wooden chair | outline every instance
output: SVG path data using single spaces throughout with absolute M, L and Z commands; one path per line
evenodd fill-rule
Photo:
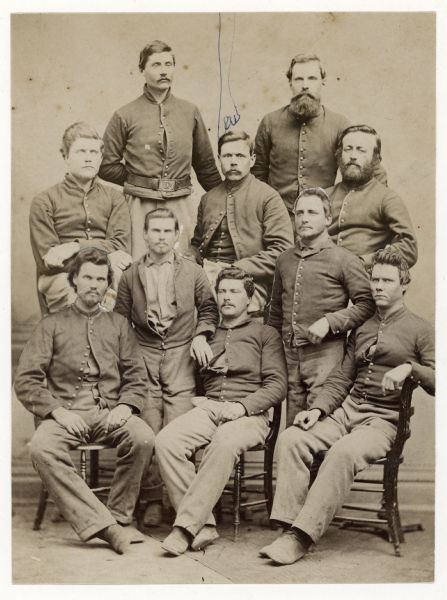
M 351 491 L 379 494 L 380 505 L 376 507 L 370 507 L 359 504 L 346 504 L 342 506 L 343 511 L 365 512 L 370 514 L 376 513 L 375 517 L 367 517 L 351 516 L 344 513 L 335 516 L 333 522 L 343 528 L 367 528 L 371 531 L 388 539 L 394 546 L 395 556 L 401 556 L 400 544 L 404 542 L 404 533 L 412 531 L 423 530 L 423 526 L 419 523 L 402 526 L 400 517 L 398 501 L 398 475 L 399 467 L 403 460 L 402 454 L 406 440 L 410 437 L 410 419 L 415 409 L 411 406 L 412 394 L 415 388 L 411 380 L 407 379 L 403 386 L 401 394 L 401 401 L 395 441 L 386 456 L 371 464 L 383 467 L 382 481 L 362 476 L 364 472 L 353 483 Z M 324 459 L 324 455 L 319 455 L 314 461 L 311 471 L 311 486 L 316 476 L 319 468 Z
M 80 451 L 80 475 L 85 482 L 87 482 L 92 491 L 96 494 L 101 495 L 106 495 L 110 490 L 110 486 L 98 486 L 100 472 L 108 471 L 109 472 L 113 470 L 111 467 L 100 467 L 99 462 L 99 451 L 111 448 L 104 444 L 82 444 L 75 449 Z M 46 510 L 49 499 L 48 493 L 43 484 L 41 486 L 39 502 L 33 526 L 33 530 L 39 530 L 41 526 Z M 87 479 L 87 452 L 89 455 L 89 475 Z
M 279 431 L 281 416 L 281 403 L 272 409 L 272 413 L 269 432 L 264 443 L 249 449 L 247 452 L 260 451 L 264 451 L 263 470 L 248 474 L 245 473 L 245 457 L 243 453 L 239 458 L 234 469 L 234 477 L 232 481 L 226 488 L 223 493 L 232 495 L 233 536 L 234 542 L 238 541 L 241 512 L 245 509 L 257 506 L 265 505 L 270 516 L 273 502 L 273 459 L 275 446 Z M 243 485 L 245 481 L 263 479 L 263 490 L 253 489 L 251 492 L 265 495 L 263 499 L 251 501 L 242 501 L 241 496 Z

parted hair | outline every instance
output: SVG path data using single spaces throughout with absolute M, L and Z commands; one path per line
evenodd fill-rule
M 68 282 L 76 291 L 76 286 L 74 283 L 73 278 L 79 274 L 82 265 L 89 262 L 99 266 L 106 265 L 108 268 L 107 279 L 109 287 L 112 284 L 113 276 L 112 270 L 107 253 L 103 250 L 93 247 L 86 247 L 79 251 L 70 266 L 68 274 Z
M 242 130 L 233 129 L 225 133 L 219 138 L 218 143 L 218 155 L 220 155 L 222 146 L 226 143 L 231 142 L 239 141 L 241 140 L 246 142 L 249 148 L 250 155 L 253 155 L 254 151 L 254 144 L 249 134 Z
M 164 207 L 160 207 L 153 210 L 147 213 L 145 217 L 144 226 L 144 231 L 147 232 L 149 227 L 149 222 L 158 218 L 173 219 L 175 224 L 175 231 L 179 231 L 179 223 L 177 217 L 174 212 L 169 209 Z
M 145 69 L 148 58 L 153 54 L 158 53 L 166 52 L 170 52 L 172 55 L 174 66 L 175 64 L 175 56 L 173 52 L 171 47 L 166 43 L 162 41 L 158 40 L 153 40 L 146 45 L 141 51 L 139 57 L 139 68 L 141 72 Z
M 100 149 L 102 153 L 104 145 L 102 138 L 94 128 L 87 123 L 80 121 L 82 122 L 77 122 L 71 125 L 64 131 L 60 151 L 63 157 L 67 158 L 72 145 L 78 138 L 95 139 L 101 141 Z
M 255 289 L 253 277 L 247 273 L 243 270 L 237 267 L 232 266 L 227 268 L 222 269 L 218 274 L 215 286 L 216 293 L 218 293 L 220 282 L 225 279 L 230 279 L 239 280 L 243 281 L 244 287 L 248 297 L 252 299 Z

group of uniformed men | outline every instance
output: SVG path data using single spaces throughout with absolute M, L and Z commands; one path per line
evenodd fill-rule
M 290 104 L 263 117 L 254 142 L 246 132 L 230 128 L 217 142 L 223 181 L 217 169 L 206 127 L 196 106 L 170 93 L 176 62 L 170 45 L 154 40 L 140 52 L 139 67 L 146 81 L 142 95 L 114 113 L 102 138 L 84 121 L 71 125 L 64 133 L 61 150 L 67 172 L 63 181 L 35 197 L 30 210 L 31 243 L 37 267 L 39 300 L 45 315 L 22 353 L 15 380 L 17 398 L 40 420 L 31 442 L 31 458 L 48 492 L 81 539 L 103 538 L 118 554 L 145 537 L 131 525 L 138 497 L 146 495 L 146 525 L 159 524 L 169 503 L 176 513 L 174 525 L 161 547 L 172 556 L 203 548 L 219 538 L 213 513 L 239 454 L 265 440 L 269 426 L 268 410 L 287 397 L 287 426 L 277 444 L 277 482 L 271 519 L 283 526 L 283 533 L 260 553 L 278 564 L 290 564 L 301 558 L 326 530 L 359 471 L 386 454 L 395 437 L 401 387 L 407 377 L 434 394 L 434 343 L 432 326 L 405 308 L 404 296 L 417 255 L 417 240 L 404 202 L 386 184 L 379 134 L 367 125 L 354 125 L 320 103 L 325 73 L 317 55 L 295 55 L 287 73 L 292 95 Z M 69 452 L 83 442 L 104 442 L 117 448 L 117 462 L 106 507 L 77 474 Z M 199 204 L 196 221 L 191 199 L 191 166 L 206 192 Z M 314 456 L 326 450 L 326 457 L 309 491 L 309 475 Z M 203 456 L 197 471 L 192 458 L 204 446 Z M 124 193 L 99 181 L 98 177 L 124 187 Z M 205 395 L 196 395 L 197 378 Z M 338 169 L 342 180 L 334 185 Z

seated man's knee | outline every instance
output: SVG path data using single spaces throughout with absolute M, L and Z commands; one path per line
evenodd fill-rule
M 152 429 L 139 417 L 136 417 L 129 422 L 131 435 L 134 448 L 141 450 L 146 450 L 152 454 L 154 449 L 155 441 L 155 435 Z

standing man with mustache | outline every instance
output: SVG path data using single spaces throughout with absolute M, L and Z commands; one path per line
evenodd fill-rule
M 310 409 L 331 370 L 340 364 L 344 356 L 347 332 L 363 323 L 374 311 L 367 274 L 360 259 L 350 252 L 335 245 L 330 239 L 327 229 L 332 220 L 329 200 L 322 188 L 308 188 L 301 193 L 296 202 L 294 209 L 297 238 L 296 246 L 283 253 L 277 261 L 268 323 L 282 333 L 288 370 L 287 425 L 295 424 L 300 411 Z
M 276 260 L 281 253 L 293 245 L 293 232 L 287 212 L 279 195 L 273 188 L 255 178 L 249 171 L 255 160 L 253 144 L 248 134 L 243 131 L 231 130 L 221 136 L 218 142 L 218 151 L 221 167 L 225 181 L 204 195 L 199 205 L 195 230 L 191 245 L 197 261 L 202 264 L 213 288 L 220 270 L 232 264 L 253 276 L 255 284 L 255 291 L 251 299 L 249 309 L 251 316 L 263 316 L 264 307 L 269 298 Z
M 171 95 L 171 87 L 175 69 L 175 58 L 170 46 L 164 42 L 156 40 L 146 45 L 140 53 L 139 68 L 145 79 L 144 93 L 135 100 L 116 111 L 107 126 L 104 136 L 104 153 L 99 175 L 104 179 L 123 186 L 129 204 L 132 224 L 132 255 L 136 260 L 144 254 L 146 248 L 141 230 L 145 215 L 150 211 L 165 205 L 175 212 L 181 225 L 178 250 L 185 251 L 188 247 L 194 224 L 194 208 L 190 198 L 191 190 L 191 166 L 195 171 L 199 182 L 206 191 L 221 183 L 221 177 L 217 169 L 207 131 L 197 106 Z
M 395 192 L 378 181 L 373 174 L 381 160 L 381 141 L 376 131 L 367 125 L 356 125 L 347 128 L 340 137 L 336 154 L 343 181 L 326 190 L 331 201 L 332 223 L 329 227 L 329 234 L 336 244 L 345 248 L 356 254 L 368 265 L 377 250 L 387 247 L 399 252 L 411 268 L 417 261 L 417 242 L 409 214 L 403 202 Z
M 287 75 L 292 95 L 290 104 L 265 116 L 260 123 L 255 140 L 256 161 L 252 171 L 256 177 L 268 183 L 279 192 L 288 210 L 292 214 L 295 199 L 303 189 L 310 187 L 327 188 L 334 184 L 338 167 L 335 154 L 338 136 L 350 123 L 346 117 L 331 111 L 321 104 L 321 96 L 326 74 L 317 55 L 298 54 L 292 59 Z M 386 174 L 379 162 L 374 174 L 386 183 Z

